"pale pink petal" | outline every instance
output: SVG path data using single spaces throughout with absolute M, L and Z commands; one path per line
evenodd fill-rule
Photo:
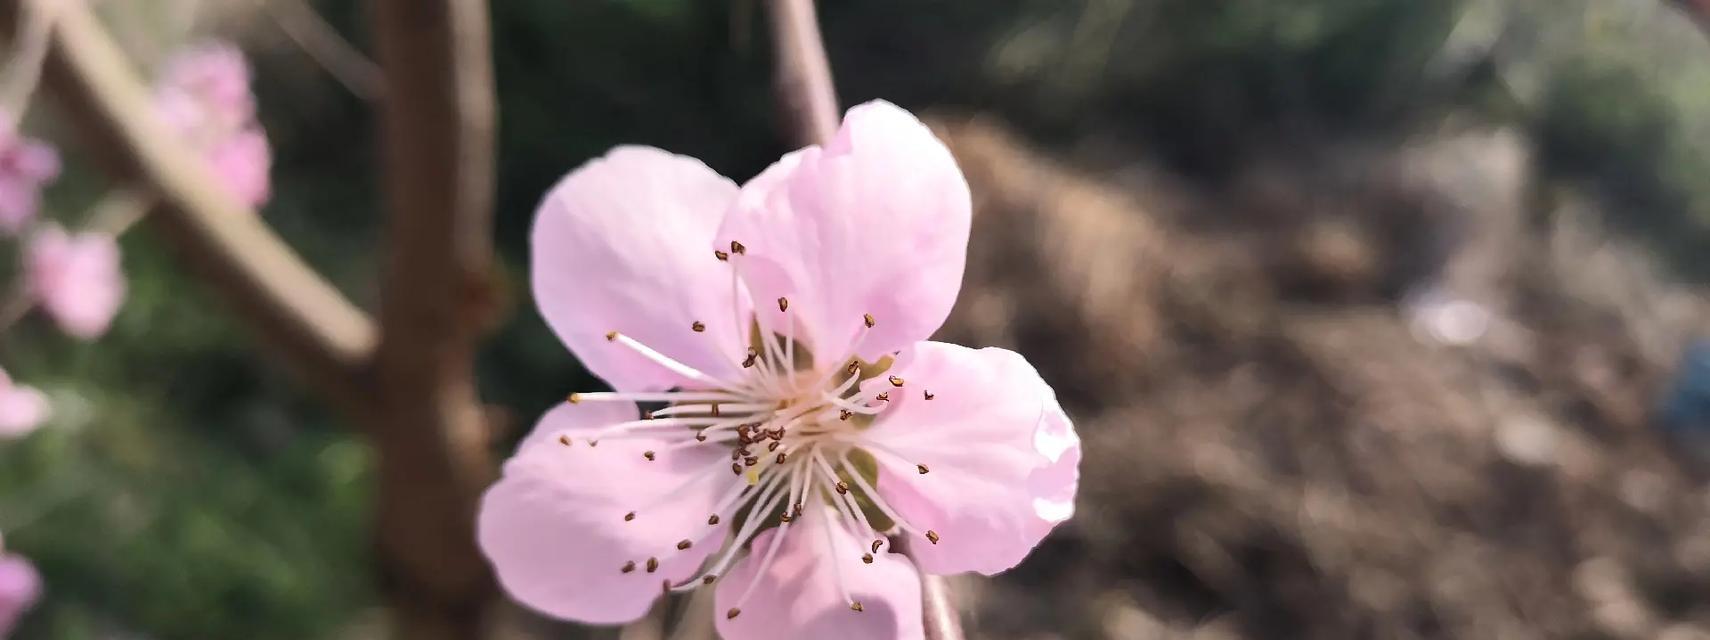
M 923 637 L 919 576 L 907 557 L 887 552 L 877 554 L 874 564 L 861 562 L 868 540 L 856 538 L 823 510 L 792 523 L 765 574 L 757 575 L 761 559 L 779 530 L 773 529 L 754 538 L 749 552 L 715 588 L 716 625 L 724 640 L 767 640 L 777 638 L 811 638 L 817 640 L 911 640 Z M 734 619 L 726 613 L 736 605 L 752 584 L 753 590 Z M 839 586 L 840 579 L 850 598 L 862 604 L 862 611 L 853 611 Z
M 0 439 L 17 438 L 31 433 L 51 416 L 51 407 L 46 396 L 38 390 L 32 387 L 5 382 L 0 384 Z
M 869 359 L 927 338 L 943 323 L 959 291 L 964 267 L 970 220 L 970 197 L 966 182 L 946 147 L 914 116 L 887 102 L 872 102 L 850 109 L 836 138 L 823 149 L 811 147 L 790 155 L 746 185 L 717 235 L 717 247 L 737 240 L 747 248 L 742 269 L 758 306 L 772 327 L 789 327 L 788 321 L 771 302 L 780 297 L 789 298 L 789 313 L 800 315 L 814 353 L 840 359 L 863 326 L 863 316 L 871 313 L 877 323 L 860 342 L 859 354 Z
M 911 349 L 891 372 L 905 384 L 899 389 L 882 377 L 863 386 L 867 393 L 889 392 L 890 404 L 865 436 L 881 466 L 876 490 L 907 522 L 922 530 L 934 530 L 941 538 L 935 545 L 920 535 L 911 537 L 911 554 L 922 571 L 939 575 L 975 571 L 989 575 L 1006 570 L 1020 562 L 1056 524 L 1071 516 L 1078 475 L 1079 441 L 1049 387 L 1021 355 L 995 348 L 976 350 L 944 343 L 924 342 Z M 915 465 L 927 466 L 927 474 L 920 474 Z
M 8 169 L 16 172 L 19 176 L 38 184 L 49 182 L 57 178 L 61 170 L 61 163 L 57 150 L 48 144 L 33 139 L 19 139 L 17 145 L 8 152 Z
M 251 207 L 259 206 L 267 201 L 270 195 L 270 180 L 271 152 L 265 133 L 258 128 L 251 127 L 241 130 L 214 144 L 207 150 L 206 158 L 220 183 L 242 202 Z
M 645 440 L 610 440 L 588 447 L 587 436 L 598 428 L 639 417 L 633 403 L 601 403 L 561 404 L 548 413 L 505 466 L 502 478 L 485 493 L 478 517 L 478 542 L 496 571 L 500 584 L 516 601 L 548 615 L 595 624 L 619 624 L 640 617 L 662 593 L 664 580 L 682 581 L 692 576 L 725 533 L 726 523 L 707 525 L 719 494 L 741 478 L 730 478 L 722 453 L 709 447 L 666 452 L 662 443 Z M 660 561 L 656 572 L 645 569 L 649 557 Z M 660 450 L 651 463 L 642 454 L 647 450 Z M 627 574 L 621 570 L 627 561 L 637 566 Z M 688 550 L 677 549 L 683 539 L 693 543 Z M 570 446 L 560 443 L 560 435 L 570 439 Z
M 28 611 L 39 600 L 41 593 L 41 580 L 37 571 L 29 561 L 17 554 L 0 555 L 0 639 L 8 636 L 24 613 Z
M 709 246 L 722 215 L 738 191 L 735 185 L 694 159 L 646 147 L 620 147 L 570 173 L 551 190 L 538 208 L 532 235 L 532 275 L 535 300 L 548 323 L 588 369 L 620 391 L 695 386 L 689 379 L 640 356 L 633 350 L 607 339 L 614 330 L 701 372 L 724 379 L 736 379 L 747 320 L 739 322 L 733 296 L 733 276 L 729 264 L 718 260 Z M 691 329 L 698 322 L 705 328 L 701 333 Z
M 58 227 L 48 227 L 33 235 L 25 248 L 25 276 L 31 292 L 65 332 L 77 338 L 91 339 L 103 334 L 123 301 L 126 289 L 117 242 L 111 235 L 98 233 L 68 234 Z
M 14 236 L 24 230 L 37 216 L 40 206 L 39 185 L 14 175 L 0 175 L 0 234 Z

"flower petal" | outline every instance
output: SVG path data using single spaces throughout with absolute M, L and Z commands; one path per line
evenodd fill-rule
M 746 331 L 746 320 L 738 327 L 730 268 L 717 260 L 709 247 L 725 210 L 738 192 L 735 185 L 694 159 L 646 147 L 620 147 L 570 173 L 551 190 L 537 210 L 532 239 L 532 273 L 534 294 L 544 318 L 587 368 L 615 388 L 630 391 L 692 385 L 689 380 L 607 339 L 608 332 L 618 331 L 694 369 L 724 379 L 734 379 Z M 690 329 L 699 321 L 705 332 Z
M 478 540 L 506 591 L 519 602 L 549 615 L 596 624 L 622 623 L 642 616 L 662 592 L 663 580 L 687 580 L 724 537 L 725 525 L 710 526 L 705 523 L 727 483 L 720 454 L 707 448 L 662 452 L 651 462 L 641 452 L 664 449 L 662 443 L 641 439 L 609 440 L 590 448 L 586 438 L 598 428 L 638 417 L 633 403 L 601 403 L 559 406 L 546 414 L 504 469 L 503 477 L 485 493 L 478 518 Z M 649 557 L 659 561 L 656 571 L 647 569 Z M 682 539 L 693 543 L 686 551 L 677 547 Z M 622 572 L 625 562 L 635 562 L 633 571 Z M 560 434 L 572 440 L 570 446 L 560 443 Z
M 17 438 L 31 433 L 51 416 L 51 406 L 46 396 L 38 390 L 29 386 L 0 383 L 0 439 Z
M 34 567 L 26 558 L 13 554 L 0 555 L 0 638 L 7 637 L 18 621 L 39 599 L 42 589 L 40 576 Z
M 864 329 L 858 353 L 868 360 L 927 338 L 943 323 L 959 291 L 965 263 L 970 219 L 970 198 L 966 182 L 946 147 L 915 117 L 890 103 L 875 101 L 850 109 L 836 138 L 823 149 L 812 147 L 793 153 L 746 185 L 718 233 L 718 247 L 737 240 L 747 248 L 741 267 L 752 294 L 770 327 L 789 327 L 789 320 L 768 302 L 781 297 L 790 299 L 790 313 L 799 314 L 814 353 L 840 359 Z M 869 313 L 877 323 L 868 331 L 862 323 Z
M 760 559 L 780 530 L 774 529 L 755 537 L 749 552 L 718 585 L 715 597 L 719 633 L 728 640 L 787 638 L 813 638 L 817 640 L 911 640 L 923 637 L 919 576 L 907 557 L 889 552 L 877 554 L 872 565 L 860 561 L 867 541 L 854 538 L 840 521 L 833 521 L 827 509 L 793 523 L 764 574 L 758 574 Z M 726 615 L 752 587 L 752 591 L 735 618 Z M 839 579 L 862 610 L 854 611 L 839 586 Z
M 121 266 L 120 250 L 115 238 L 108 234 L 93 232 L 68 234 L 59 227 L 51 225 L 31 236 L 25 249 L 26 278 L 32 293 L 65 332 L 77 338 L 94 339 L 107 331 L 125 296 L 126 286 Z
M 905 385 L 899 390 L 884 378 L 867 382 L 864 392 L 889 391 L 890 405 L 864 437 L 880 465 L 878 492 L 910 525 L 938 534 L 937 542 L 910 535 L 910 553 L 922 571 L 939 575 L 973 571 L 990 575 L 1016 566 L 1056 524 L 1070 517 L 1078 479 L 1079 441 L 1050 388 L 1020 354 L 996 348 L 976 350 L 943 343 L 923 342 L 905 354 L 892 374 Z

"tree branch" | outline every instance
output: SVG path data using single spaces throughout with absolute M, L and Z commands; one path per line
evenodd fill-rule
M 375 330 L 370 319 L 309 267 L 250 210 L 219 188 L 201 159 L 193 156 L 155 119 L 149 90 L 129 66 L 129 61 L 83 2 L 61 2 L 53 28 L 51 48 L 45 71 L 47 84 L 78 123 L 89 149 L 107 151 L 103 158 L 125 181 L 148 185 L 159 193 L 160 205 L 151 220 L 176 249 L 298 375 L 338 406 L 357 415 L 366 411 L 366 366 L 375 346 Z M 8 21 L 16 21 L 16 2 L 11 10 L 0 11 Z
M 834 136 L 840 119 L 830 68 L 820 33 L 813 0 L 766 0 L 771 24 L 775 66 L 775 88 L 781 116 L 785 121 L 794 146 L 823 144 Z
M 495 591 L 489 568 L 476 547 L 473 519 L 479 494 L 492 479 L 492 463 L 473 376 L 477 342 L 486 329 L 494 307 L 491 281 L 494 109 L 488 18 L 483 0 L 375 0 L 378 51 L 384 79 L 383 130 L 388 253 L 383 278 L 381 313 L 382 336 L 376 366 L 383 417 L 377 433 L 380 455 L 380 548 L 393 592 L 396 637 L 425 640 L 477 637 L 481 635 Z

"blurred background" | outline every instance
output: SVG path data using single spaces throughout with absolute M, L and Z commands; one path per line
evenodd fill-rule
M 998 578 L 956 582 L 972 638 L 1710 638 L 1710 344 L 1710 153 L 1710 43 L 1686 10 L 1662 0 L 825 0 L 819 12 L 842 103 L 886 98 L 924 115 L 957 154 L 974 192 L 976 212 L 965 291 L 941 339 L 1021 350 L 1056 387 L 1086 443 L 1079 511 L 1019 568 Z M 38 564 L 48 589 L 15 638 L 372 638 L 386 629 L 371 540 L 374 463 L 365 441 L 267 360 L 249 335 L 146 226 L 122 238 L 130 294 L 110 334 L 89 344 L 67 340 L 33 317 L 0 341 L 7 370 L 47 391 L 59 411 L 51 426 L 0 448 L 0 527 L 8 547 Z M 618 143 L 650 144 L 699 158 L 740 182 L 785 151 L 774 109 L 765 16 L 754 0 L 513 0 L 491 3 L 500 124 L 497 229 L 505 320 L 481 353 L 480 397 L 492 407 L 494 452 L 503 452 L 564 392 L 597 386 L 548 331 L 528 298 L 526 236 L 536 201 L 561 174 Z M 292 33 L 300 0 L 107 0 L 98 9 L 144 75 L 179 46 L 213 36 L 240 43 L 253 61 L 261 118 L 276 152 L 267 223 L 357 302 L 376 308 L 379 226 L 374 106 L 331 74 Z M 65 144 L 66 175 L 47 192 L 50 215 L 74 226 L 111 185 L 73 142 L 75 125 L 43 101 L 25 128 Z M 367 5 L 350 0 L 307 3 L 359 49 L 371 51 Z M 511 611 L 501 637 L 649 637 L 546 623 Z

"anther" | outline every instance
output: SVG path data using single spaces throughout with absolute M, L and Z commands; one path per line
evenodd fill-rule
M 745 466 L 755 466 L 758 462 L 758 457 L 752 456 L 744 458 L 743 462 Z
M 730 252 L 739 255 L 745 255 L 746 251 L 746 246 L 737 241 L 732 240 L 730 244 Z
M 904 384 L 904 379 L 893 375 L 894 376 L 889 376 L 888 380 L 893 387 L 902 387 Z
M 758 355 L 756 351 L 752 348 L 750 348 L 747 355 L 741 364 L 742 368 L 751 368 L 756 364 Z
M 847 410 L 840 410 L 839 419 L 845 421 L 850 419 L 853 415 L 851 411 Z
M 659 566 L 659 560 L 655 557 L 651 557 L 647 559 L 645 566 L 646 572 L 651 573 L 656 572 Z
M 924 391 L 923 394 L 924 399 L 929 401 L 935 398 L 935 394 L 929 391 Z
M 865 564 L 872 564 L 874 561 L 874 556 L 870 553 L 866 553 L 868 554 L 863 554 L 862 559 Z
M 860 612 L 864 611 L 863 605 L 858 601 L 852 601 L 850 604 L 850 609 L 856 612 Z
M 852 375 L 859 373 L 860 367 L 858 360 L 853 360 L 847 365 L 846 369 L 849 374 Z
M 774 460 L 778 464 L 783 464 L 786 459 L 786 452 L 779 452 Z
M 694 437 L 697 441 L 701 442 L 705 442 L 708 437 L 703 431 L 696 433 Z
M 733 619 L 739 616 L 742 610 L 738 608 L 730 608 L 726 613 L 727 619 Z
M 705 324 L 699 321 L 694 321 L 691 325 L 691 330 L 698 333 L 700 332 L 704 332 L 706 328 Z
M 633 561 L 628 561 L 620 569 L 621 573 L 626 574 L 632 573 L 636 568 L 637 564 Z
M 864 314 L 863 318 L 865 326 L 869 328 L 873 328 L 876 324 L 875 318 L 870 314 Z
M 581 393 L 570 393 L 567 397 L 567 402 L 571 404 L 576 404 L 580 403 L 581 399 Z
M 767 449 L 769 452 L 778 450 L 777 449 L 781 446 L 781 442 L 775 441 L 768 444 Z
M 721 415 L 720 404 L 714 401 L 710 406 L 710 411 L 712 416 L 717 417 Z
M 710 526 L 716 526 L 720 522 L 720 518 L 718 514 L 713 514 L 708 517 L 707 524 Z
M 742 468 L 740 464 L 733 462 L 731 466 L 734 475 L 740 476 L 742 473 Z
M 930 472 L 927 466 L 923 464 L 917 464 L 917 470 L 919 474 L 924 475 Z
M 871 551 L 876 554 L 880 549 L 883 543 L 883 539 L 875 539 L 871 545 Z
M 740 460 L 743 455 L 743 449 L 740 448 L 732 450 L 731 458 L 733 461 Z
M 940 541 L 940 536 L 933 530 L 928 530 L 925 535 L 930 542 L 935 545 Z
M 875 398 L 880 401 L 884 401 L 888 402 L 890 398 L 888 392 L 880 392 Z
M 643 453 L 643 457 L 649 461 L 654 461 L 656 458 L 656 454 L 653 450 L 648 450 Z
M 729 259 L 729 255 L 726 251 L 716 250 L 714 252 L 715 257 L 720 261 L 726 261 Z
M 793 521 L 793 517 L 788 513 L 784 513 L 780 515 L 780 521 L 784 523 L 788 523 Z
M 647 411 L 643 411 L 641 417 L 644 420 L 650 420 L 654 419 L 654 413 L 649 410 Z
M 788 307 L 789 303 L 786 297 L 780 297 L 777 302 L 780 312 L 787 312 Z
M 636 518 L 637 512 L 632 511 L 625 514 L 623 518 L 626 522 L 632 521 Z
M 558 441 L 561 445 L 566 446 L 570 446 L 572 443 L 571 439 L 565 435 L 559 435 Z
M 714 583 L 716 579 L 716 576 L 710 574 L 703 577 L 701 581 L 703 585 L 710 585 Z
M 615 341 L 619 335 L 619 331 L 609 331 L 605 334 L 605 338 L 609 341 Z
M 803 503 L 798 502 L 793 505 L 793 511 L 792 515 L 795 517 L 801 517 L 803 510 Z
M 842 481 L 838 481 L 835 486 L 835 490 L 841 495 L 849 493 L 849 487 L 847 483 Z
M 739 435 L 746 435 L 750 432 L 752 428 L 750 424 L 738 424 L 735 430 Z
M 677 550 L 686 550 L 692 547 L 692 543 L 689 539 L 685 539 L 678 542 L 676 546 Z

